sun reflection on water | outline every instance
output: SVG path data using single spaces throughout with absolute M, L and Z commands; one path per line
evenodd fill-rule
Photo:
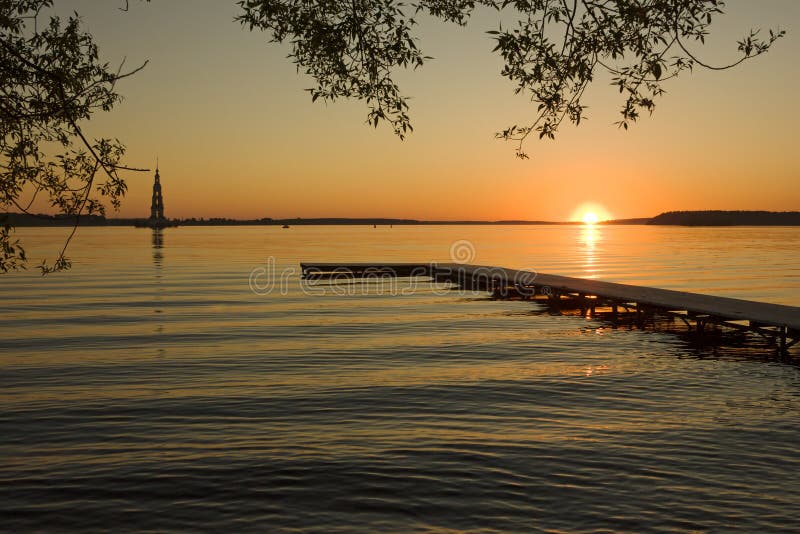
M 583 261 L 583 270 L 587 278 L 596 278 L 598 271 L 597 265 L 598 245 L 602 240 L 603 236 L 601 226 L 593 224 L 585 224 L 580 226 L 580 232 L 578 238 L 578 242 Z

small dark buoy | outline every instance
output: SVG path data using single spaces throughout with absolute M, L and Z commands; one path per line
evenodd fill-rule
M 285 224 L 281 227 L 284 229 L 287 229 L 291 227 L 287 224 Z

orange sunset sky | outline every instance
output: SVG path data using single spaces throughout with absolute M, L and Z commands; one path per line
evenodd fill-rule
M 494 44 L 483 31 L 496 28 L 498 14 L 480 10 L 466 29 L 425 19 L 418 29 L 422 51 L 436 58 L 420 70 L 397 75 L 404 93 L 412 97 L 410 111 L 415 132 L 402 142 L 385 125 L 376 129 L 365 125 L 366 107 L 357 101 L 313 105 L 304 89 L 313 85 L 286 57 L 288 47 L 267 43 L 267 34 L 248 32 L 232 21 L 239 11 L 233 0 L 155 0 L 149 3 L 132 2 L 129 13 L 119 11 L 122 2 L 89 0 L 56 3 L 81 14 L 100 45 L 102 58 L 116 65 L 125 56 L 130 67 L 149 59 L 146 69 L 118 86 L 125 99 L 113 112 L 96 116 L 85 128 L 91 135 L 117 137 L 128 146 L 127 164 L 152 168 L 159 157 L 167 217 L 387 217 L 429 219 L 570 219 L 578 205 L 593 201 L 615 218 L 647 216 L 674 209 L 800 209 L 800 167 L 795 130 L 800 114 L 797 90 L 800 80 L 800 1 L 794 0 L 731 0 L 726 15 L 719 18 L 703 57 L 720 63 L 737 58 L 735 41 L 753 27 L 786 29 L 788 34 L 772 51 L 733 70 L 719 73 L 699 71 L 665 84 L 668 94 L 657 102 L 656 112 L 625 132 L 614 127 L 622 101 L 615 88 L 599 77 L 586 98 L 589 119 L 578 128 L 566 125 L 554 142 L 531 141 L 527 146 L 531 160 L 517 160 L 512 144 L 494 140 L 494 132 L 532 117 L 536 107 L 513 93 L 513 86 L 499 75 L 501 60 L 490 52 Z M 130 190 L 117 217 L 147 217 L 153 174 L 126 174 Z

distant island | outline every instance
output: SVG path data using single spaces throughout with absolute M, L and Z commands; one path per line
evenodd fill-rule
M 796 211 L 786 212 L 756 211 L 733 211 L 713 210 L 711 211 L 676 211 L 666 212 L 652 218 L 647 224 L 658 225 L 706 226 L 800 226 L 800 212 Z
M 258 219 L 203 218 L 169 219 L 170 223 L 180 226 L 243 226 L 264 225 L 268 226 L 319 225 L 521 225 L 557 225 L 570 224 L 581 225 L 585 223 L 572 221 L 510 220 L 485 221 L 479 220 L 437 220 L 427 221 L 411 219 L 371 218 L 308 218 L 274 219 L 266 217 Z M 710 210 L 708 211 L 675 211 L 665 212 L 650 218 L 637 218 L 602 221 L 597 224 L 618 225 L 662 225 L 685 226 L 800 226 L 800 211 L 782 212 L 760 211 L 734 211 Z M 73 226 L 76 221 L 75 216 L 36 214 L 7 213 L 0 215 L 0 224 L 10 224 L 17 227 Z M 146 224 L 147 218 L 107 218 L 97 215 L 88 215 L 80 217 L 80 226 L 141 226 Z

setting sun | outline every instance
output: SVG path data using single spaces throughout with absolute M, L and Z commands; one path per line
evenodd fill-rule
M 595 224 L 599 222 L 599 218 L 596 213 L 592 212 L 587 212 L 582 216 L 582 221 L 586 224 Z
M 601 205 L 594 203 L 587 202 L 582 204 L 572 212 L 570 219 L 571 221 L 580 222 L 587 224 L 594 224 L 612 219 L 612 215 Z

